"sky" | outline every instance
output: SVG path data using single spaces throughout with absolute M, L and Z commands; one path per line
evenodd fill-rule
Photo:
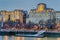
M 29 13 L 30 9 L 34 9 L 37 8 L 37 4 L 41 3 L 45 3 L 47 6 L 47 8 L 52 8 L 57 11 L 60 11 L 60 0 L 0 0 L 0 10 L 9 10 L 10 11 L 15 9 L 26 10 L 27 10 Z

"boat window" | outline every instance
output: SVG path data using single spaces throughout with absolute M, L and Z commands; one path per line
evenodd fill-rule
M 37 34 L 37 32 L 20 32 L 20 34 L 33 34 L 31 35 L 36 34 Z

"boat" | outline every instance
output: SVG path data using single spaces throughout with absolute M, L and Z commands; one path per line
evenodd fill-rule
M 36 31 L 32 30 L 11 30 L 1 29 L 0 31 L 0 35 L 6 35 L 10 36 L 14 35 L 15 36 L 28 37 L 45 37 L 44 32 L 45 34 L 45 30 Z
M 60 31 L 46 31 L 45 33 L 47 37 L 60 37 Z
M 0 31 L 0 35 L 4 36 L 5 35 L 11 35 L 9 36 L 14 35 L 15 35 L 16 32 L 10 31 L 12 30 L 1 29 Z
M 45 31 L 43 30 L 39 31 L 22 31 L 18 34 L 16 34 L 16 36 L 25 37 L 42 37 L 40 38 L 45 37 Z

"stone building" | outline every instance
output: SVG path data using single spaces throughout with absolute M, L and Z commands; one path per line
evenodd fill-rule
M 36 12 L 43 12 L 46 8 L 46 4 L 43 3 L 39 3 L 37 6 Z
M 46 4 L 42 3 L 40 3 L 38 4 L 36 9 L 31 9 L 29 13 L 29 18 L 27 18 L 26 22 L 29 23 L 27 22 L 31 21 L 35 23 L 39 23 L 40 19 L 41 20 L 47 21 L 49 19 L 53 19 L 55 17 L 54 10 L 51 8 L 47 8 Z
M 9 21 L 7 20 L 13 21 L 17 20 L 17 19 L 21 21 L 19 22 L 23 22 L 24 19 L 23 18 L 25 11 L 23 13 L 23 10 L 18 10 L 18 9 L 11 11 L 1 10 L 0 13 L 1 14 L 3 15 L 3 22 Z
M 35 23 L 39 23 L 39 21 L 43 20 L 45 22 L 50 19 L 53 19 L 54 17 L 54 13 L 52 12 L 41 12 L 39 13 L 31 13 L 29 14 L 29 18 L 27 18 L 26 22 L 29 23 L 27 22 L 31 21 Z
M 60 11 L 55 11 L 56 17 L 56 23 L 60 23 Z
M 44 3 L 39 3 L 35 9 L 31 9 L 30 12 L 31 13 L 36 12 L 34 13 L 46 12 L 53 12 L 55 10 L 52 8 L 47 8 L 47 5 Z

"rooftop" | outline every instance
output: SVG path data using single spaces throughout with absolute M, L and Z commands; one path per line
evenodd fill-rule
M 39 3 L 38 5 L 42 4 L 43 5 L 47 5 L 44 3 Z

